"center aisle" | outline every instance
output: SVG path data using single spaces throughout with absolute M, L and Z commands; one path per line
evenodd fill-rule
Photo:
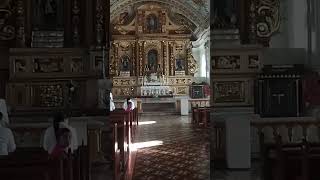
M 134 172 L 133 176 L 133 180 L 166 180 L 164 179 L 174 180 L 209 180 L 210 175 L 209 152 L 209 143 L 207 131 L 204 129 L 194 128 L 190 122 L 190 117 L 174 115 L 163 115 L 151 114 L 141 116 L 137 133 L 134 143 L 135 148 L 137 148 L 137 153 Z

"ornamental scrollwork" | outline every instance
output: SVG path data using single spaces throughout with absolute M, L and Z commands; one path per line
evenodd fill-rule
M 255 14 L 256 15 L 250 17 L 255 19 L 253 22 L 256 24 L 251 24 L 256 27 L 255 30 L 256 35 L 257 39 L 265 45 L 267 46 L 269 44 L 270 38 L 273 34 L 279 31 L 281 23 L 280 6 L 280 1 L 278 0 L 253 0 L 250 2 L 254 5 L 253 7 L 255 8 L 250 8 L 251 14 Z
M 198 69 L 199 67 L 196 61 L 193 56 L 191 51 L 189 49 L 187 55 L 188 67 L 188 71 L 189 75 L 194 75 L 197 71 L 198 73 Z
M 5 1 L 0 3 L 0 40 L 11 40 L 15 38 L 15 30 L 14 26 L 10 25 L 9 21 L 12 16 L 14 13 L 14 9 L 12 5 L 11 6 L 12 2 L 11 0 L 7 0 Z

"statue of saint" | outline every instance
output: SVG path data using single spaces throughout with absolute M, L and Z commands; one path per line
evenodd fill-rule
M 129 61 L 129 57 L 126 55 L 122 57 L 122 71 L 130 71 Z
M 150 70 L 152 71 L 156 71 L 157 69 L 157 54 L 158 54 L 156 50 L 154 49 L 153 49 L 149 51 L 148 54 L 148 65 Z
M 184 64 L 182 59 L 177 59 L 176 62 L 176 71 L 184 71 Z
M 148 16 L 147 21 L 147 29 L 151 32 L 155 32 L 158 28 L 158 21 L 156 16 L 152 14 Z

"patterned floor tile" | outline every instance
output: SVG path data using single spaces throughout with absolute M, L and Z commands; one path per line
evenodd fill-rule
M 156 180 L 209 180 L 210 178 L 209 144 L 208 133 L 206 129 L 200 129 L 194 128 L 190 122 L 190 117 L 177 116 L 173 115 L 166 116 L 146 115 L 142 115 L 139 121 L 156 121 L 156 123 L 143 125 L 139 126 L 135 142 L 162 141 L 162 145 L 150 147 L 142 148 L 138 150 L 133 180 L 147 180 L 145 179 Z

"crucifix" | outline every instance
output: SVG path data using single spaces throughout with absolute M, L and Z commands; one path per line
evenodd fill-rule
M 281 104 L 281 97 L 282 97 L 286 96 L 283 94 L 272 94 L 273 97 L 277 97 L 278 99 L 278 104 Z

